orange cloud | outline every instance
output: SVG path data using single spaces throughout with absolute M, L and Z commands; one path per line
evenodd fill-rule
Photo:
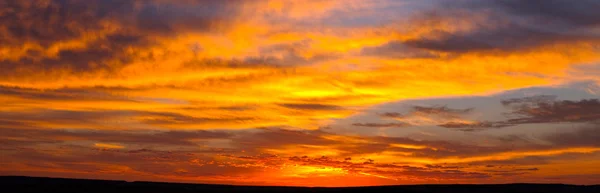
M 112 144 L 96 143 L 95 142 L 94 147 L 95 147 L 107 149 L 121 149 L 125 148 L 124 146 Z

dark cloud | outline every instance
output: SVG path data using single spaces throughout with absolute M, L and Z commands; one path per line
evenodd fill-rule
M 496 169 L 490 169 L 482 170 L 482 172 L 484 172 L 488 173 L 492 175 L 499 176 L 503 177 L 516 176 L 527 174 L 538 171 L 540 170 L 537 168 L 498 168 Z
M 311 39 L 304 39 L 304 40 L 287 43 L 283 43 L 265 46 L 260 48 L 259 47 L 260 57 L 249 57 L 244 59 L 244 62 L 251 63 L 262 64 L 266 64 L 270 66 L 288 67 L 289 66 L 305 65 L 330 59 L 333 59 L 339 57 L 334 53 L 316 53 L 310 57 L 303 56 L 306 51 L 310 50 L 313 42 Z
M 87 100 L 110 101 L 133 101 L 123 96 L 115 96 L 94 88 L 77 88 L 79 89 L 72 88 L 50 89 L 37 89 L 14 87 L 0 86 L 0 95 L 19 97 L 24 99 L 45 100 L 67 101 L 80 100 Z
M 264 67 L 271 68 L 283 68 L 287 66 L 279 64 L 280 59 L 270 58 L 257 58 L 235 59 L 209 58 L 204 58 L 202 59 L 194 60 L 186 62 L 182 67 L 188 69 L 197 69 L 220 68 L 266 68 Z
M 253 118 L 246 118 L 242 117 L 234 118 L 225 117 L 221 118 L 217 117 L 218 118 L 208 117 L 196 117 L 177 113 L 161 112 L 139 112 L 141 116 L 151 116 L 140 120 L 145 123 L 162 125 L 181 124 L 191 124 L 214 123 L 238 122 L 253 120 Z
M 545 148 L 549 147 L 558 148 L 583 147 L 596 147 L 600 146 L 600 141 L 598 140 L 600 136 L 600 123 L 587 123 L 585 124 L 579 124 L 576 126 L 565 127 L 552 133 L 535 136 L 519 135 L 514 134 L 495 137 L 495 139 L 505 144 L 518 145 L 522 147 L 537 148 Z M 545 142 L 542 144 L 538 143 L 541 141 Z
M 600 100 L 596 99 L 586 99 L 578 101 L 563 100 L 559 101 L 543 101 L 527 99 L 517 105 L 509 106 L 514 110 L 507 115 L 514 117 L 505 121 L 505 123 L 512 124 L 541 123 L 577 122 L 591 122 L 600 120 Z
M 7 119 L 1 119 L 0 117 L 0 128 L 26 128 L 30 127 L 27 123 L 20 121 L 16 120 L 18 121 Z
M 437 126 L 448 128 L 457 129 L 463 131 L 475 131 L 488 128 L 501 128 L 505 127 L 512 126 L 512 124 L 497 123 L 491 122 L 449 122 L 442 124 L 441 124 Z
M 284 104 L 280 104 L 280 106 L 292 109 L 303 110 L 342 110 L 343 108 L 344 107 L 333 105 L 322 104 L 310 103 L 302 103 L 298 104 L 294 103 L 288 103 Z
M 585 99 L 577 101 L 563 100 L 556 100 L 556 96 L 548 95 L 539 95 L 530 97 L 506 99 L 501 101 L 501 104 L 508 108 L 512 108 L 512 112 L 506 113 L 509 119 L 501 121 L 482 121 L 470 123 L 462 122 L 448 122 L 437 126 L 448 128 L 458 129 L 462 131 L 478 131 L 491 128 L 500 128 L 518 125 L 519 124 L 546 123 L 592 123 L 600 121 L 600 100 L 596 99 Z M 401 115 L 394 115 L 397 117 Z
M 250 150 L 256 150 L 256 148 L 260 148 L 279 147 L 286 145 L 331 145 L 335 144 L 335 141 L 329 140 L 321 137 L 326 133 L 319 130 L 312 131 L 308 130 L 289 130 L 277 128 L 263 128 L 256 132 L 250 132 L 241 134 L 236 137 L 234 141 L 239 147 Z M 279 140 L 272 140 L 274 139 L 281 139 Z
M 415 48 L 408 46 L 402 42 L 398 41 L 393 41 L 382 45 L 373 47 L 366 47 L 361 49 L 361 55 L 374 56 L 385 57 L 397 59 L 414 58 L 433 58 L 437 57 L 437 56 L 425 50 Z
M 381 113 L 380 116 L 390 118 L 399 118 L 403 116 L 403 114 L 395 112 L 384 112 L 386 113 Z
M 538 95 L 534 96 L 521 98 L 515 98 L 503 100 L 500 102 L 505 106 L 514 105 L 514 104 L 533 103 L 547 103 L 552 102 L 556 100 L 557 96 L 551 95 Z
M 250 167 L 242 163 L 236 164 L 229 161 L 231 160 L 216 160 L 211 157 L 200 149 L 192 150 L 169 150 L 145 149 L 125 150 L 101 149 L 78 146 L 63 146 L 59 149 L 25 149 L 6 153 L 16 161 L 21 163 L 16 166 L 21 167 L 34 168 L 37 170 L 43 170 L 52 169 L 66 172 L 89 173 L 97 176 L 111 173 L 111 167 L 124 167 L 128 168 L 128 172 L 133 172 L 130 177 L 136 178 L 141 176 L 166 175 L 175 175 L 183 177 L 214 176 L 225 176 L 239 174 L 246 174 L 250 172 L 256 172 L 260 165 Z M 120 172 L 120 176 L 123 177 L 124 173 Z
M 204 30 L 214 27 L 209 23 L 220 23 L 225 19 L 234 16 L 238 8 L 235 0 L 217 1 L 187 1 L 183 0 L 167 1 L 137 0 L 124 1 L 116 0 L 34 0 L 32 1 L 1 1 L 3 11 L 0 17 L 0 22 L 4 24 L 6 32 L 2 37 L 2 42 L 19 45 L 27 41 L 32 41 L 43 46 L 48 46 L 59 41 L 70 40 L 81 37 L 86 33 L 105 29 L 108 27 L 106 22 L 111 22 L 125 28 L 132 28 L 140 36 L 151 35 L 155 33 L 175 33 L 174 28 L 181 27 Z M 127 30 L 123 30 L 106 37 L 108 40 L 132 43 L 143 37 L 135 36 L 127 36 Z
M 390 118 L 403 118 L 413 116 L 437 116 L 445 118 L 457 118 L 463 115 L 470 113 L 474 110 L 473 108 L 459 109 L 449 108 L 446 106 L 429 106 L 431 107 L 423 106 L 412 106 L 408 113 L 404 114 L 399 113 L 395 112 L 388 112 L 380 114 L 380 116 Z
M 450 116 L 462 114 L 469 113 L 473 111 L 473 108 L 461 109 L 457 109 L 449 108 L 445 106 L 436 106 L 430 107 L 418 106 L 414 106 L 412 112 L 413 113 L 425 114 L 440 115 L 448 115 Z
M 121 42 L 105 39 L 101 39 L 88 45 L 87 49 L 64 49 L 59 51 L 55 57 L 49 57 L 34 53 L 39 53 L 39 51 L 28 51 L 28 55 L 23 56 L 17 60 L 9 59 L 0 59 L 0 64 L 5 70 L 0 73 L 6 76 L 14 75 L 14 73 L 27 73 L 50 72 L 53 70 L 62 70 L 79 73 L 100 71 L 111 72 L 124 66 L 132 62 L 133 60 L 132 56 L 125 53 L 125 50 L 133 46 L 142 46 L 140 45 L 135 45 L 131 42 Z
M 183 114 L 167 112 L 157 112 L 129 110 L 92 110 L 88 111 L 66 110 L 34 109 L 33 110 L 24 112 L 14 112 L 0 111 L 0 120 L 5 120 L 14 122 L 17 126 L 28 125 L 32 128 L 39 127 L 36 125 L 44 125 L 47 123 L 53 123 L 50 125 L 66 125 L 78 128 L 85 127 L 82 129 L 99 129 L 94 127 L 114 129 L 126 129 L 123 125 L 141 123 L 167 127 L 177 125 L 199 124 L 237 122 L 253 120 L 253 118 L 237 117 L 197 117 Z M 0 128 L 9 128 L 14 127 L 13 125 L 0 125 Z
M 85 124 L 96 123 L 107 119 L 121 117 L 127 117 L 136 115 L 134 111 L 82 111 L 60 110 L 38 109 L 34 109 L 29 111 L 19 112 L 0 111 L 0 120 L 9 120 L 33 126 L 39 123 L 68 124 Z M 9 128 L 12 126 L 10 125 L 2 125 L 2 127 Z
M 198 144 L 196 140 L 215 139 L 225 139 L 229 138 L 233 135 L 227 132 L 221 131 L 195 130 L 196 131 L 166 131 L 162 132 L 150 131 L 138 131 L 134 132 L 128 131 L 94 130 L 70 130 L 48 129 L 0 129 L 3 134 L 0 141 L 7 142 L 23 142 L 22 145 L 30 146 L 42 143 L 61 143 L 67 141 L 87 141 L 124 144 L 168 145 L 183 146 L 193 146 Z
M 600 13 L 596 12 L 599 7 L 600 9 L 600 2 L 593 0 L 582 0 L 574 2 L 567 0 L 532 0 L 528 1 L 510 0 L 494 0 L 493 3 L 508 12 L 516 15 L 533 17 L 537 20 L 547 20 L 560 22 L 574 26 L 594 26 L 600 24 Z
M 191 69 L 229 68 L 274 68 L 286 73 L 284 70 L 293 70 L 292 68 L 299 65 L 305 65 L 338 57 L 333 53 L 317 53 L 310 57 L 303 56 L 303 51 L 310 49 L 310 40 L 296 42 L 285 44 L 278 44 L 260 47 L 258 56 L 250 56 L 242 58 L 230 58 L 226 59 L 220 58 L 200 58 L 185 62 L 182 68 Z M 258 74 L 256 75 L 237 76 L 234 80 L 229 79 L 221 81 L 241 81 L 261 79 L 265 78 L 266 74 Z
M 87 31 L 98 31 L 104 28 L 102 21 L 107 21 L 114 20 L 128 12 L 133 12 L 135 1 L 95 0 L 86 1 L 78 0 L 33 0 L 31 1 L 4 1 L 0 2 L 2 9 L 0 16 L 0 22 L 5 30 L 0 39 L 3 45 L 20 45 L 25 42 L 31 41 L 39 44 L 43 46 L 48 46 L 54 43 L 61 41 L 69 40 L 83 36 Z
M 84 37 L 87 33 L 98 32 L 106 28 L 108 23 L 116 20 L 125 13 L 133 11 L 135 1 L 94 0 L 90 1 L 66 0 L 36 0 L 32 1 L 1 1 L 0 21 L 4 29 L 0 35 L 0 43 L 5 46 L 19 48 L 25 43 L 38 44 L 43 50 L 30 49 L 26 50 L 28 54 L 17 60 L 7 59 L 0 59 L 0 63 L 3 67 L 3 74 L 9 75 L 17 70 L 41 70 L 46 71 L 56 68 L 67 69 L 79 72 L 93 70 L 109 70 L 119 64 L 108 64 L 114 62 L 126 63 L 128 59 L 122 52 L 127 47 L 139 41 L 138 37 L 128 39 L 124 41 L 117 41 L 126 39 L 114 38 L 110 36 L 101 38 L 97 41 L 91 43 L 87 49 L 65 49 L 58 52 L 56 57 L 49 57 L 43 56 L 42 51 L 59 42 L 69 41 Z
M 429 164 L 425 165 L 425 167 L 435 169 L 460 169 L 465 167 L 462 166 L 453 166 L 437 165 L 432 165 Z
M 600 40 L 600 35 L 593 29 L 600 24 L 600 13 L 596 11 L 600 6 L 600 2 L 593 0 L 572 1 L 562 0 L 552 0 L 548 1 L 536 0 L 529 1 L 507 0 L 479 1 L 469 0 L 449 3 L 445 1 L 435 9 L 421 15 L 415 25 L 430 25 L 435 23 L 467 21 L 473 24 L 474 28 L 466 31 L 450 31 L 443 29 L 436 30 L 421 37 L 405 41 L 404 44 L 418 48 L 448 52 L 461 52 L 495 50 L 511 51 L 525 49 L 562 42 L 595 41 Z
M 407 123 L 397 122 L 395 123 L 355 123 L 351 124 L 354 126 L 365 127 L 378 127 L 376 128 L 383 127 L 406 127 L 411 125 Z
M 564 132 L 551 134 L 543 137 L 543 139 L 550 142 L 556 146 L 600 146 L 600 124 L 594 124 L 585 126 L 581 128 L 575 129 L 571 129 L 570 132 Z
M 206 0 L 202 1 L 160 1 L 157 3 L 151 3 L 145 2 L 135 17 L 135 23 L 140 31 L 149 31 L 168 34 L 178 33 L 177 30 L 192 31 L 207 31 L 216 30 L 226 26 L 227 22 L 236 15 L 240 8 L 240 4 L 245 3 L 238 0 L 227 0 L 221 1 Z
M 228 22 L 235 16 L 240 6 L 234 6 L 236 1 L 162 1 L 140 0 L 123 1 L 115 0 L 34 0 L 30 1 L 0 1 L 0 44 L 4 48 L 26 53 L 16 59 L 12 58 L 0 58 L 0 64 L 4 70 L 0 74 L 7 76 L 17 73 L 21 74 L 62 70 L 70 72 L 111 71 L 122 67 L 132 62 L 136 56 L 126 50 L 143 49 L 148 46 L 156 44 L 156 39 L 169 37 L 183 31 L 198 31 L 203 32 L 220 29 L 226 27 Z M 68 41 L 77 41 L 86 45 L 82 48 L 60 48 L 54 57 L 44 54 L 51 46 Z M 27 44 L 35 46 L 25 46 Z
M 426 37 L 419 39 L 406 41 L 405 44 L 415 47 L 425 49 L 448 52 L 461 52 L 476 51 L 499 50 L 515 50 L 534 47 L 557 41 L 570 41 L 585 40 L 588 38 L 572 35 L 563 35 L 544 31 L 540 29 L 532 29 L 527 26 L 514 24 L 503 27 L 506 29 L 500 30 L 495 28 L 487 29 L 477 29 L 477 31 L 467 32 L 456 34 L 449 32 L 437 32 L 434 37 Z M 559 40 L 556 38 L 562 38 Z
M 507 143 L 513 143 L 511 144 L 520 143 L 525 143 L 530 144 L 532 143 L 532 139 L 526 136 L 511 134 L 512 135 L 507 135 L 494 138 L 502 142 Z

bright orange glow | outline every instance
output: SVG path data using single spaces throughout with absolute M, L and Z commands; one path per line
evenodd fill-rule
M 95 142 L 94 146 L 99 148 L 114 149 L 120 149 L 124 148 L 124 146 L 112 144 L 96 143 Z

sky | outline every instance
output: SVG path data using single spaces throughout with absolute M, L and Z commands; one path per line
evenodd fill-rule
M 0 0 L 0 175 L 15 175 L 143 181 L 292 186 L 361 186 L 407 184 L 557 183 L 600 184 L 600 11 L 600 1 L 584 0 L 228 0 Z

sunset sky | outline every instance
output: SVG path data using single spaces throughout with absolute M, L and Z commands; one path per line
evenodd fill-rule
M 595 0 L 14 0 L 0 0 L 0 175 L 18 175 L 102 179 L 257 185 L 310 186 L 346 186 L 455 183 L 513 183 L 518 182 L 600 184 L 600 10 L 600 1 Z

